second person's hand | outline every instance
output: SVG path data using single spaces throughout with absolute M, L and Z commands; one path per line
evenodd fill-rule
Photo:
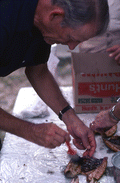
M 110 57 L 114 57 L 118 64 L 119 66 L 120 64 L 120 45 L 115 45 L 111 47 L 106 50 L 108 53 L 109 51 L 109 55 Z

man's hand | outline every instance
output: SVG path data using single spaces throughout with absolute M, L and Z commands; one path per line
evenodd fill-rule
M 114 57 L 118 64 L 119 66 L 120 64 L 120 45 L 115 45 L 112 47 L 107 49 L 106 51 L 111 53 L 108 55 L 111 57 Z
M 69 134 L 62 129 L 60 128 L 56 125 L 52 123 L 43 123 L 41 124 L 32 124 L 32 126 L 31 141 L 32 141 L 37 144 L 42 146 L 50 148 L 54 148 L 58 146 L 59 146 L 66 141 L 70 141 L 70 137 Z
M 79 149 L 86 149 L 86 150 L 83 155 L 86 156 L 90 156 L 90 157 L 94 154 L 96 146 L 95 138 L 92 130 L 87 127 L 77 116 L 76 114 L 72 115 L 69 115 L 69 120 L 68 118 L 66 122 L 66 120 L 64 115 L 63 119 L 64 117 L 64 122 L 66 123 L 67 127 L 67 128 L 69 132 L 73 137 L 74 138 L 73 141 L 74 145 Z M 70 113 L 70 110 L 69 111 Z M 68 121 L 68 124 L 67 122 Z

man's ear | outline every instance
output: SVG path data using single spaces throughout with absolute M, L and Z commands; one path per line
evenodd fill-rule
M 50 11 L 49 16 L 49 20 L 52 21 L 61 20 L 59 21 L 63 20 L 64 16 L 64 10 L 63 9 L 59 7 L 55 7 L 54 9 Z

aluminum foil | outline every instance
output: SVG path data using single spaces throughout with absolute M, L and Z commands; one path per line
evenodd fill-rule
M 50 149 L 39 146 L 26 140 L 6 132 L 6 136 L 3 145 L 0 156 L 0 183 L 70 183 L 72 179 L 67 179 L 64 175 L 64 170 L 70 159 L 67 153 L 67 148 L 65 144 L 61 145 L 61 146 L 54 149 Z M 113 166 L 111 162 L 111 158 L 114 153 L 109 151 L 107 147 L 104 144 L 100 136 L 96 136 L 97 147 L 94 156 L 98 158 L 108 157 L 108 167 Z M 43 118 L 37 118 L 27 119 L 28 121 L 36 123 L 42 123 L 53 122 L 65 130 L 67 129 L 63 122 L 59 120 L 56 114 L 48 107 L 48 111 L 50 115 Z M 64 95 L 73 107 L 72 87 L 62 87 L 61 89 Z M 96 115 L 97 114 L 81 114 L 77 115 L 82 119 L 87 126 L 89 126 L 89 123 L 93 121 Z M 109 175 L 109 171 L 98 181 L 101 183 L 115 183 L 113 175 Z M 19 106 L 19 102 L 16 102 L 14 108 L 14 114 L 19 115 L 19 111 L 22 111 L 22 105 Z M 87 183 L 86 176 L 79 175 L 79 183 Z M 33 92 L 30 93 L 26 87 L 27 92 L 25 92 L 30 98 L 34 98 Z M 23 102 L 23 95 L 18 94 L 19 101 Z M 83 151 L 77 150 L 78 154 L 82 156 Z M 20 107 L 21 106 L 21 110 Z

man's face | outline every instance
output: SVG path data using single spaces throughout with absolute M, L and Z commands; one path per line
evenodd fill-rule
M 44 31 L 42 33 L 44 37 L 44 39 L 48 44 L 52 44 L 56 43 L 59 44 L 59 43 L 64 45 L 68 45 L 69 49 L 73 50 L 78 44 L 84 41 L 89 39 L 90 38 L 95 36 L 97 31 L 97 27 L 95 23 L 93 22 L 88 24 L 87 24 L 81 27 L 76 28 L 74 29 L 67 27 L 61 27 L 60 25 L 56 27 L 52 27 L 52 28 L 47 30 L 47 29 Z

